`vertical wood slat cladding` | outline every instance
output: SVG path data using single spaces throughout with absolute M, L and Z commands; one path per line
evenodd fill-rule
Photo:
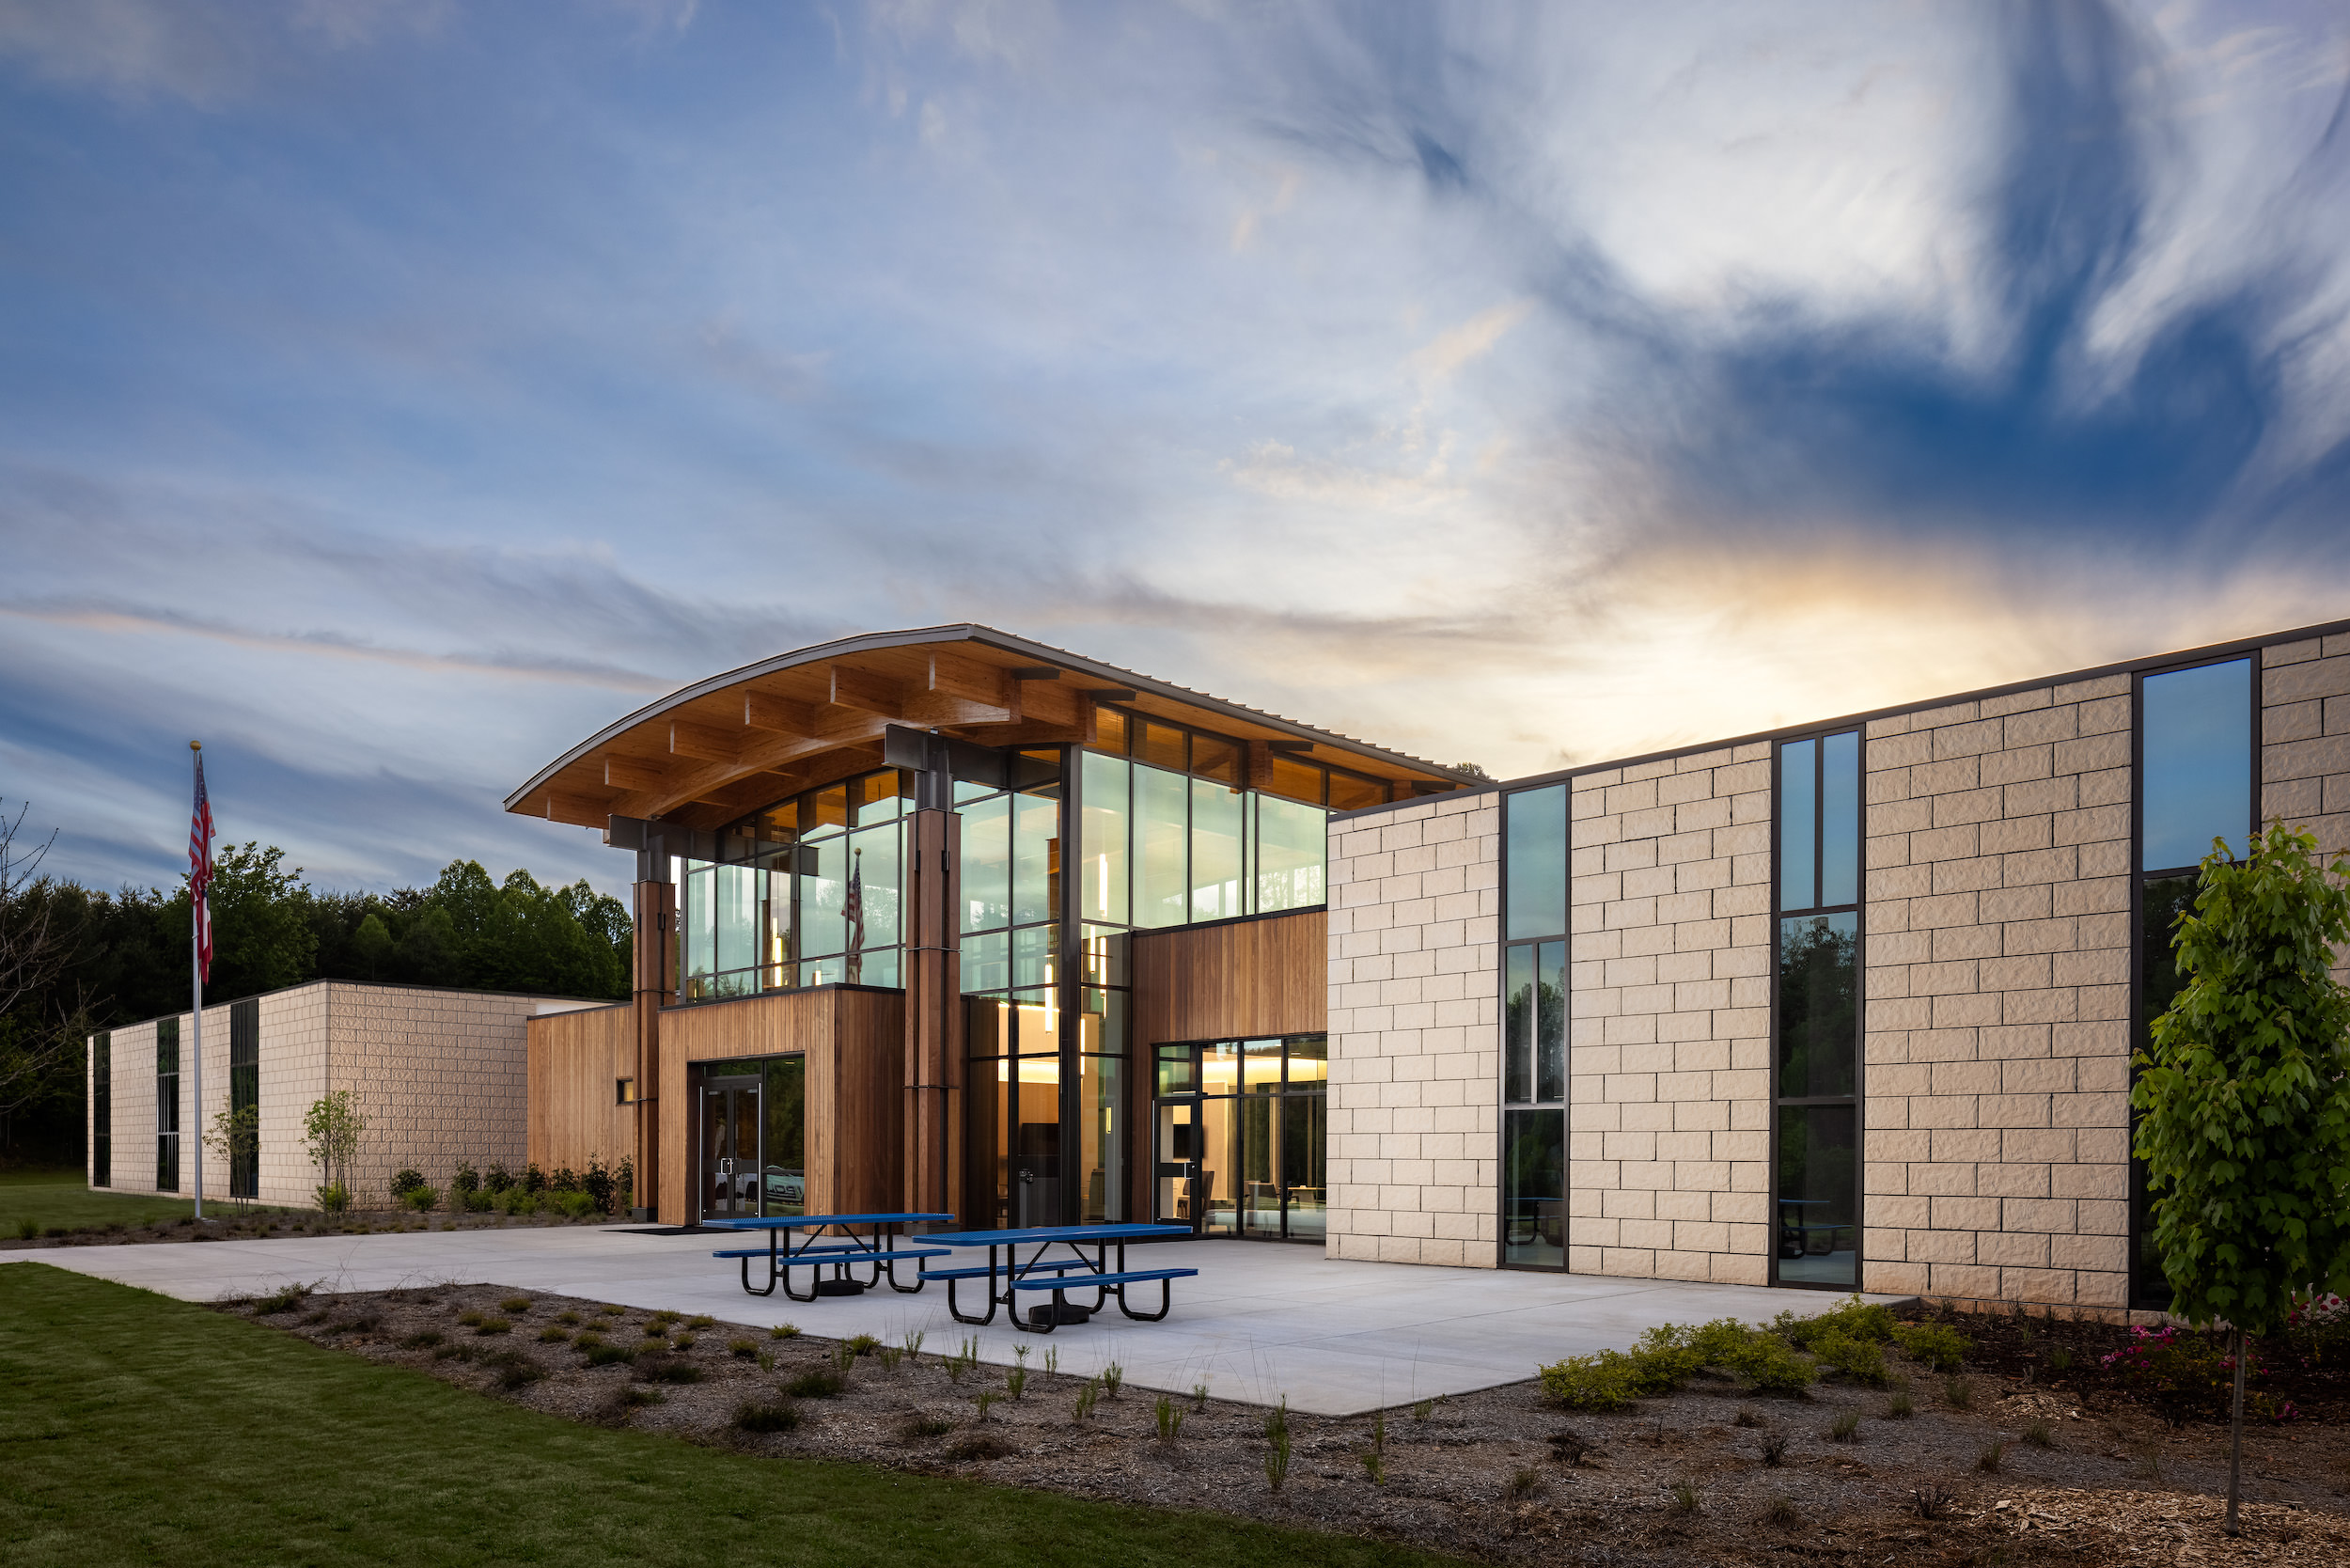
M 807 1207 L 817 1213 L 890 1209 L 899 1201 L 903 1001 L 899 992 L 826 987 L 664 1011 L 660 1034 L 662 1141 L 667 1156 L 660 1184 L 660 1213 L 665 1223 L 689 1223 L 697 1218 L 698 1142 L 688 1063 L 804 1053 Z
M 1327 914 L 1321 908 L 1211 925 L 1136 934 L 1131 942 L 1134 1019 L 1129 1105 L 1133 1137 L 1128 1213 L 1136 1218 L 1152 1218 L 1156 1131 L 1153 1103 L 1155 1067 L 1153 1047 L 1157 1043 L 1325 1032 L 1327 1018 Z
M 584 1169 L 592 1155 L 612 1166 L 635 1150 L 635 1109 L 617 1104 L 616 1080 L 635 1075 L 636 1021 L 634 1007 L 624 1004 L 530 1017 L 526 1022 L 526 1158 L 545 1169 Z
M 1324 1032 L 1326 1027 L 1327 916 L 1324 909 L 1312 909 L 1207 926 L 1140 933 L 1132 940 L 1136 1044 Z

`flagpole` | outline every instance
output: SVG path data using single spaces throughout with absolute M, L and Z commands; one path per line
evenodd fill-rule
M 204 887 L 192 886 L 191 917 L 191 964 L 194 1066 L 193 1107 L 196 1121 L 194 1217 L 200 1222 L 203 1216 L 204 1172 L 202 1040 L 203 974 L 201 945 L 202 914 L 196 903 L 206 896 Z M 200 786 L 200 742 L 190 741 L 193 763 Z

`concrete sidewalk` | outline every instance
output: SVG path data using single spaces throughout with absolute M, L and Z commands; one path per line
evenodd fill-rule
M 1333 1261 L 1309 1247 L 1232 1241 L 1177 1242 L 1133 1248 L 1133 1266 L 1197 1266 L 1199 1277 L 1175 1281 L 1175 1309 L 1162 1324 L 1134 1324 L 1115 1311 L 1046 1336 L 1016 1332 L 1003 1318 L 976 1330 L 948 1317 L 943 1285 L 902 1295 L 885 1289 L 807 1304 L 744 1295 L 734 1264 L 709 1256 L 734 1239 L 720 1235 L 660 1236 L 610 1229 L 547 1228 L 235 1242 L 52 1248 L 0 1256 L 0 1262 L 40 1262 L 196 1302 L 259 1294 L 297 1280 L 328 1291 L 373 1291 L 436 1283 L 493 1283 L 763 1327 L 788 1320 L 814 1336 L 875 1335 L 894 1342 L 921 1331 L 925 1353 L 948 1353 L 976 1336 L 981 1359 L 1009 1366 L 1015 1343 L 1030 1346 L 1032 1359 L 1058 1346 L 1061 1372 L 1088 1375 L 1115 1360 L 1136 1387 L 1183 1392 L 1203 1382 L 1219 1398 L 1270 1404 L 1284 1395 L 1299 1411 L 1341 1416 L 1528 1379 L 1540 1362 L 1630 1345 L 1648 1325 L 1732 1316 L 1760 1324 L 1784 1309 L 1816 1313 L 1840 1299 L 1822 1292 Z

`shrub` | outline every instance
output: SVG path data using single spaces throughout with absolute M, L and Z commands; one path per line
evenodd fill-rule
M 1767 1467 L 1780 1467 L 1783 1464 L 1788 1441 L 1783 1434 L 1770 1433 L 1763 1437 L 1760 1450 L 1761 1462 Z
M 598 1367 L 633 1362 L 636 1354 L 632 1348 L 599 1342 L 585 1347 L 585 1364 L 589 1367 Z
M 495 1315 L 478 1319 L 472 1325 L 477 1336 L 494 1336 L 508 1334 L 512 1326 L 509 1320 Z
M 1166 1395 L 1161 1393 L 1156 1400 L 1153 1407 L 1158 1437 L 1163 1441 L 1172 1442 L 1179 1437 L 1185 1412 Z
M 2003 1468 L 2006 1445 L 2000 1441 L 1994 1441 L 1982 1450 L 1978 1456 L 1976 1468 L 1984 1473 L 1997 1473 Z
M 1906 1390 L 1895 1392 L 1888 1400 L 1884 1415 L 1887 1419 L 1906 1419 L 1914 1416 L 1914 1403 L 1910 1394 Z
M 500 1310 L 509 1313 L 525 1313 L 534 1305 L 533 1298 L 525 1294 L 511 1294 L 501 1299 L 498 1304 Z
M 556 1315 L 555 1322 L 568 1325 L 576 1326 L 583 1321 L 580 1313 L 573 1309 L 566 1309 Z
M 1012 1444 L 992 1431 L 974 1431 L 963 1435 L 944 1450 L 944 1457 L 954 1462 L 983 1461 L 1005 1457 L 1016 1451 Z
M 27 1240 L 39 1239 L 42 1230 L 41 1224 L 37 1218 L 25 1217 L 17 1221 L 16 1231 L 19 1239 Z
M 781 1341 L 799 1337 L 800 1331 L 795 1325 L 785 1323 L 773 1325 L 769 1331 L 771 1340 Z
M 1947 1380 L 1945 1387 L 1945 1401 L 1951 1408 L 1961 1410 L 1971 1409 L 1973 1402 L 1973 1391 L 1970 1380 L 1963 1377 L 1953 1377 Z
M 1794 1352 L 1777 1333 L 1759 1332 L 1750 1334 L 1745 1346 L 1722 1364 L 1741 1379 L 1757 1393 L 1799 1394 L 1817 1377 L 1816 1364 Z
M 453 1169 L 448 1185 L 452 1193 L 472 1195 L 481 1187 L 481 1179 L 475 1168 L 468 1162 L 460 1162 Z
M 574 1190 L 563 1190 L 556 1195 L 556 1207 L 567 1216 L 575 1219 L 582 1219 L 596 1212 L 596 1206 L 592 1198 L 585 1192 Z
M 634 1376 L 639 1381 L 681 1385 L 694 1384 L 704 1380 L 705 1375 L 701 1369 L 690 1361 L 668 1356 L 652 1354 L 639 1356 L 634 1364 Z
M 440 1194 L 432 1186 L 419 1184 L 400 1195 L 400 1200 L 403 1207 L 413 1212 L 425 1213 L 430 1212 L 438 1206 Z
M 547 1177 L 535 1162 L 526 1165 L 516 1184 L 525 1193 L 535 1194 L 547 1189 L 549 1184 Z
M 2029 1422 L 2022 1432 L 2022 1440 L 2029 1446 L 2044 1450 L 2051 1449 L 2055 1446 L 2053 1432 L 2048 1421 L 2042 1419 Z
M 485 1315 L 478 1309 L 468 1309 L 460 1312 L 456 1320 L 462 1326 L 475 1326 L 484 1321 Z
M 1829 1440 L 1841 1444 L 1848 1444 L 1856 1441 L 1860 1420 L 1858 1412 L 1847 1410 L 1837 1416 L 1828 1432 Z
M 518 1351 L 505 1350 L 488 1358 L 488 1363 L 497 1370 L 497 1387 L 509 1391 L 518 1389 L 547 1375 L 546 1369 L 535 1360 Z
M 869 1333 L 860 1333 L 843 1341 L 853 1356 L 861 1356 L 873 1355 L 880 1348 L 880 1340 Z
M 461 1194 L 463 1208 L 468 1212 L 478 1213 L 491 1212 L 495 1206 L 495 1195 L 486 1190 L 478 1190 Z
M 409 1193 L 427 1184 L 426 1181 L 420 1172 L 413 1168 L 403 1168 L 391 1177 L 390 1191 L 395 1199 L 404 1200 Z
M 348 1186 L 340 1184 L 331 1184 L 319 1186 L 314 1192 L 321 1211 L 331 1214 L 348 1213 L 352 1206 L 352 1194 Z
M 582 1191 L 581 1178 L 568 1167 L 559 1167 L 544 1180 L 547 1189 L 558 1193 L 570 1193 Z
M 901 1445 L 908 1446 L 926 1439 L 942 1435 L 954 1429 L 955 1422 L 941 1417 L 924 1415 L 917 1412 L 909 1414 L 896 1428 L 896 1438 Z
M 1540 1379 L 1546 1398 L 1572 1410 L 1612 1411 L 1629 1406 L 1637 1397 L 1640 1384 L 1637 1369 L 1631 1358 L 1614 1351 L 1603 1351 L 1594 1356 L 1568 1357 L 1540 1369 Z
M 1781 1528 L 1793 1528 L 1802 1523 L 1802 1516 L 1792 1498 L 1782 1494 L 1774 1497 L 1764 1515 L 1764 1522 Z
M 1596 1447 L 1583 1435 L 1568 1429 L 1550 1434 L 1547 1438 L 1555 1461 L 1570 1467 L 1580 1466 L 1586 1457 L 1596 1451 Z
M 279 1313 L 290 1310 L 302 1302 L 310 1294 L 311 1286 L 290 1282 L 277 1291 L 257 1301 L 254 1309 L 257 1314 L 267 1315 Z
M 1894 1341 L 1905 1354 L 1936 1372 L 1950 1373 L 1958 1371 L 1966 1355 L 1971 1348 L 1971 1341 L 1946 1325 L 1935 1323 L 1896 1325 L 1893 1333 Z
M 795 1398 L 835 1398 L 846 1390 L 849 1381 L 842 1373 L 829 1368 L 815 1368 L 801 1373 L 784 1386 L 784 1391 Z
M 1856 1294 L 1833 1309 L 1810 1318 L 1798 1318 L 1792 1312 L 1783 1312 L 1774 1321 L 1774 1330 L 1799 1349 L 1812 1349 L 1818 1340 L 1831 1336 L 1877 1343 L 1891 1340 L 1900 1325 L 1888 1306 L 1864 1303 Z
M 1882 1350 L 1877 1342 L 1837 1334 L 1829 1334 L 1814 1338 L 1811 1347 L 1821 1361 L 1856 1382 L 1881 1386 L 1887 1377 Z
M 559 1325 L 551 1323 L 542 1327 L 539 1336 L 540 1342 L 546 1343 L 567 1342 L 571 1338 L 571 1330 Z
M 1692 1480 L 1683 1479 L 1674 1482 L 1668 1490 L 1675 1513 L 1693 1513 L 1702 1511 L 1704 1504 L 1704 1495 Z
M 729 1341 L 727 1347 L 730 1355 L 740 1359 L 750 1360 L 758 1356 L 760 1348 L 756 1341 L 747 1338 L 736 1338 Z
M 585 1175 L 580 1182 L 581 1189 L 590 1200 L 595 1210 L 607 1215 L 613 1212 L 616 1193 L 613 1175 L 603 1165 L 599 1155 L 590 1155 Z
M 409 1335 L 400 1341 L 400 1348 L 411 1350 L 430 1349 L 441 1345 L 445 1338 L 439 1331 L 427 1329 Z
M 2169 1325 L 2159 1329 L 2131 1328 L 2131 1343 L 2102 1357 L 2101 1366 L 2119 1374 L 2133 1390 L 2173 1414 L 2218 1419 L 2231 1410 L 2234 1362 L 2205 1337 Z M 2279 1421 L 2294 1419 L 2298 1409 L 2265 1391 L 2247 1388 L 2245 1411 L 2256 1419 Z M 2255 1358 L 2247 1367 L 2248 1384 L 2266 1374 L 2269 1370 Z
M 697 1314 L 686 1321 L 686 1327 L 696 1331 L 705 1331 L 716 1326 L 715 1320 L 707 1314 Z
M 501 1163 L 494 1162 L 489 1168 L 482 1180 L 482 1187 L 493 1195 L 502 1193 L 515 1184 L 515 1179 Z
M 1543 1489 L 1543 1478 L 1538 1469 L 1528 1466 L 1520 1466 L 1513 1470 L 1504 1488 L 1504 1497 L 1511 1501 L 1521 1501 L 1530 1498 Z
M 732 1426 L 741 1431 L 753 1434 L 768 1434 L 791 1431 L 801 1425 L 801 1413 L 790 1398 L 776 1402 L 747 1402 L 738 1404 L 732 1418 Z

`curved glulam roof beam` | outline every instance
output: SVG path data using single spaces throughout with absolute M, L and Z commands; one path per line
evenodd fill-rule
M 1429 793 L 1470 783 L 1453 770 L 980 626 L 965 624 L 859 635 L 787 653 L 686 686 L 611 725 L 556 760 L 506 799 L 508 811 L 601 829 L 615 816 L 676 820 L 695 827 L 713 827 L 786 795 L 880 766 L 883 733 L 892 724 L 934 730 L 986 745 L 1081 744 L 1094 740 L 1097 709 L 1110 703 L 1246 742 L 1251 784 L 1265 782 L 1274 754 L 1308 757 Z

